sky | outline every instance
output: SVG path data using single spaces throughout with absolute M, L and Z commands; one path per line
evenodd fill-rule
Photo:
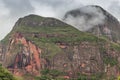
M 120 10 L 120 0 L 0 0 L 0 40 L 2 40 L 12 29 L 16 21 L 21 17 L 23 17 L 30 14 L 35 14 L 46 17 L 54 17 L 59 19 L 63 18 L 64 14 L 68 11 L 74 9 L 79 8 L 83 6 L 90 5 L 98 5 L 102 7 L 114 16 L 120 21 L 120 14 L 119 16 Z

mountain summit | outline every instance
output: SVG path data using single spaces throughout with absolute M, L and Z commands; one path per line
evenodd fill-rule
M 73 26 L 82 31 L 91 33 L 98 36 L 102 36 L 106 37 L 112 41 L 116 42 L 120 42 L 120 30 L 119 32 L 120 28 L 120 24 L 118 20 L 113 16 L 105 10 L 102 8 L 98 6 L 94 5 L 88 5 L 90 6 L 80 7 L 82 8 L 72 10 L 67 12 L 64 17 L 63 21 L 68 23 L 69 24 L 73 25 Z

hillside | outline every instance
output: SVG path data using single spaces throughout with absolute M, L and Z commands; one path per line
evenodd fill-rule
M 91 79 L 98 80 L 106 79 L 114 78 L 114 79 L 118 77 L 120 71 L 119 67 L 120 61 L 120 54 L 119 56 L 120 50 L 120 46 L 114 42 L 110 42 L 110 41 L 103 37 L 97 37 L 93 35 L 88 33 L 82 32 L 71 26 L 56 19 L 52 18 L 42 17 L 35 15 L 29 15 L 27 16 L 19 19 L 16 23 L 13 29 L 1 42 L 0 55 L 0 59 L 3 65 L 4 66 L 15 75 L 20 76 L 22 76 L 29 80 L 35 77 L 36 76 L 41 76 L 34 79 L 38 80 L 42 78 L 51 78 L 55 79 L 65 78 L 78 79 L 82 79 L 93 80 Z

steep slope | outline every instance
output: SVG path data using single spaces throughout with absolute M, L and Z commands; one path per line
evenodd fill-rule
M 120 24 L 118 20 L 113 16 L 106 11 L 102 8 L 98 6 L 94 5 L 88 5 L 90 6 L 80 7 L 82 8 L 72 10 L 67 12 L 64 17 L 63 21 L 67 22 L 67 23 L 72 25 L 79 29 L 79 30 L 92 33 L 93 34 L 98 36 L 102 36 L 106 37 L 112 41 L 117 42 L 119 43 L 120 39 L 120 30 L 119 32 L 120 28 Z
M 120 50 L 120 46 L 105 39 L 101 37 L 97 37 L 87 33 L 81 32 L 73 27 L 53 18 L 46 18 L 35 15 L 30 15 L 23 18 L 20 18 L 16 23 L 13 29 L 1 42 L 0 56 L 0 60 L 1 60 L 3 65 L 10 70 L 13 74 L 21 76 L 28 75 L 33 76 L 40 75 L 47 76 L 53 78 L 79 78 L 81 79 L 83 75 L 86 79 L 95 79 L 99 80 L 103 79 L 103 78 L 107 80 L 108 79 L 112 77 L 110 76 L 118 77 L 120 72 L 119 68 L 120 60 L 120 54 L 119 56 Z M 50 70 L 50 74 L 44 75 L 46 70 Z

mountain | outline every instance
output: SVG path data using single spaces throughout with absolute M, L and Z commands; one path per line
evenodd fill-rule
M 120 57 L 119 52 L 120 54 L 120 45 L 110 41 L 103 37 L 98 37 L 88 33 L 82 32 L 75 28 L 59 20 L 53 18 L 43 17 L 35 15 L 28 15 L 18 20 L 13 28 L 13 30 L 1 41 L 0 52 L 0 59 L 3 66 L 5 67 L 15 75 L 20 76 L 21 76 L 26 79 L 30 80 L 34 78 L 34 80 L 47 80 L 47 79 L 51 80 L 51 78 L 55 79 L 56 80 L 64 79 L 62 78 L 81 80 L 81 79 L 88 80 L 101 80 L 103 79 L 108 80 L 112 78 L 115 79 L 119 76 L 120 72 L 119 66 L 120 62 Z
M 103 36 L 107 38 L 112 41 L 119 43 L 120 41 L 120 24 L 118 20 L 113 16 L 101 7 L 100 6 L 92 5 L 88 5 L 90 6 L 85 6 L 80 8 L 69 11 L 66 13 L 63 19 L 63 21 L 74 26 L 78 29 L 82 31 L 91 33 L 98 36 Z

